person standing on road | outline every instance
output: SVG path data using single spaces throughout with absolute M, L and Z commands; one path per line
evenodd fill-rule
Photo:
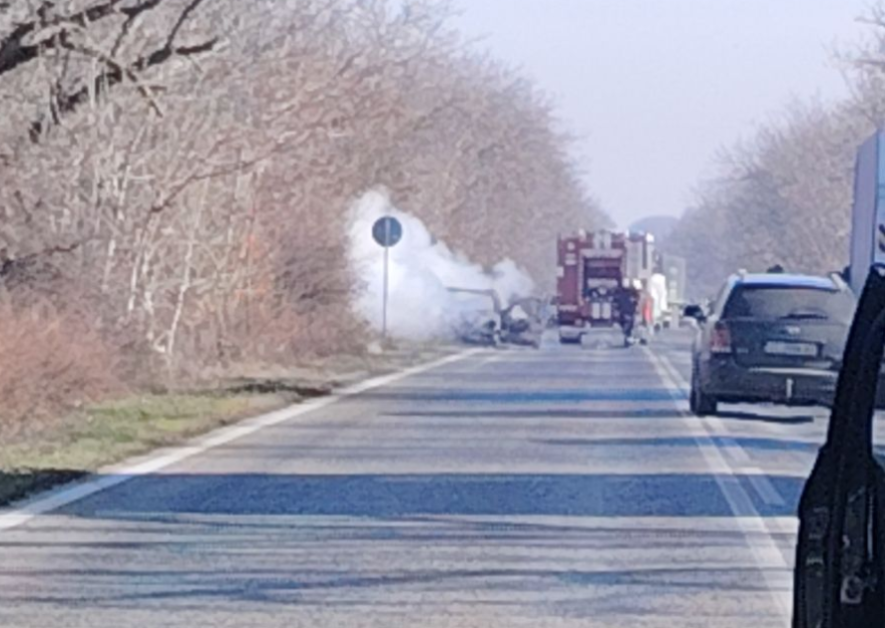
M 639 300 L 639 293 L 632 284 L 624 287 L 617 292 L 615 300 L 618 314 L 618 322 L 624 334 L 625 344 L 629 344 L 632 341 Z

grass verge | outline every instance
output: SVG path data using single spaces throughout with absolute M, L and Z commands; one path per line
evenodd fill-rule
M 186 439 L 247 417 L 280 408 L 291 403 L 292 399 L 280 394 L 187 394 L 134 396 L 89 406 L 75 413 L 50 430 L 41 431 L 15 441 L 0 452 L 0 506 L 32 494 L 79 478 L 104 466 L 162 447 L 177 444 Z
M 307 398 L 323 395 L 338 387 L 426 362 L 455 352 L 457 347 L 429 347 L 423 346 L 387 351 L 382 354 L 363 356 L 339 356 L 289 369 L 253 370 L 219 379 L 211 391 L 183 392 L 132 396 L 87 406 L 42 429 L 35 429 L 6 443 L 0 451 L 0 507 L 31 495 L 80 478 L 103 467 L 163 447 L 179 444 L 187 439 L 252 416 L 282 408 Z

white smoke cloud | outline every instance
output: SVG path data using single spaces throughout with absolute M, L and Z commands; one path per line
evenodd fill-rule
M 380 330 L 382 325 L 383 263 L 383 250 L 373 239 L 371 233 L 373 224 L 386 214 L 396 218 L 403 224 L 403 239 L 389 251 L 389 283 L 388 330 L 392 337 L 423 340 L 451 336 L 456 325 L 468 310 L 475 309 L 483 299 L 449 293 L 450 287 L 484 290 L 495 289 L 505 307 L 514 298 L 531 295 L 534 287 L 531 278 L 510 259 L 501 261 L 489 273 L 460 253 L 452 250 L 443 242 L 435 240 L 421 220 L 394 207 L 385 190 L 374 190 L 365 194 L 354 203 L 351 211 L 349 260 L 361 283 L 361 289 L 355 301 L 355 308 L 373 327 Z

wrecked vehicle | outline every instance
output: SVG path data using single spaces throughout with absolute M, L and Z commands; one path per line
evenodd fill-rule
M 449 292 L 455 297 L 457 304 L 457 316 L 453 323 L 453 331 L 458 339 L 468 344 L 486 346 L 497 346 L 501 340 L 501 302 L 495 290 L 487 290 L 460 288 L 448 288 Z
M 502 306 L 500 298 L 495 290 L 487 289 L 447 288 L 458 299 L 458 315 L 454 325 L 455 334 L 463 343 L 487 346 L 496 346 L 501 343 L 525 346 L 539 347 L 546 323 L 546 305 L 543 299 L 532 297 L 517 299 L 505 308 Z
M 546 303 L 544 299 L 533 297 L 529 297 L 516 300 L 501 313 L 502 323 L 502 341 L 508 343 L 524 346 L 540 347 L 542 336 L 546 327 L 549 316 Z

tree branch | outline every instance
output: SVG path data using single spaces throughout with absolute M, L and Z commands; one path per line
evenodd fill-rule
M 107 0 L 70 15 L 50 18 L 49 14 L 53 6 L 53 2 L 45 1 L 36 11 L 36 17 L 19 25 L 0 42 L 0 74 L 12 71 L 20 66 L 36 59 L 43 51 L 55 48 L 56 27 L 62 27 L 67 24 L 88 28 L 91 24 L 116 14 L 126 15 L 128 24 L 139 15 L 160 5 L 165 0 L 144 0 L 133 6 L 120 7 L 122 0 Z M 25 44 L 25 39 L 32 34 L 44 29 L 51 31 L 47 36 L 33 43 Z
M 92 92 L 99 95 L 104 93 L 128 78 L 137 84 L 136 74 L 161 64 L 176 56 L 185 57 L 197 55 L 211 51 L 219 41 L 216 37 L 201 44 L 171 48 L 164 47 L 144 57 L 140 58 L 125 68 L 115 62 L 105 71 L 96 76 L 93 81 L 92 90 L 86 86 L 68 94 L 59 94 L 56 100 L 59 115 L 70 113 L 88 100 Z M 38 142 L 46 128 L 43 120 L 37 120 L 31 124 L 29 135 L 32 141 Z M 141 91 L 147 97 L 151 94 L 147 87 L 140 86 Z

